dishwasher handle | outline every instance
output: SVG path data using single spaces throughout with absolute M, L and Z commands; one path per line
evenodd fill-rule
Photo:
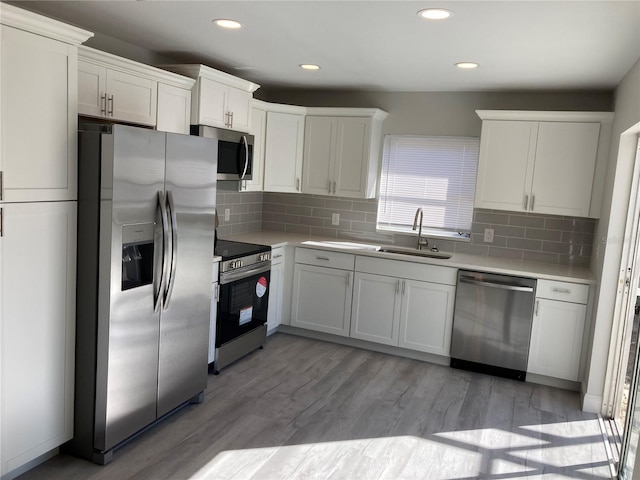
M 533 287 L 513 285 L 483 281 L 477 280 L 471 277 L 460 277 L 459 282 L 464 283 L 485 287 L 496 288 L 505 290 L 525 292 L 532 292 L 534 291 Z

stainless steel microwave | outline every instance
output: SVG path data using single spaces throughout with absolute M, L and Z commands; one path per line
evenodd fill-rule
M 191 125 L 191 134 L 211 138 L 218 139 L 217 164 L 217 180 L 234 180 L 239 181 L 252 179 L 253 150 L 254 140 L 254 136 L 241 132 L 207 126 L 197 125 Z

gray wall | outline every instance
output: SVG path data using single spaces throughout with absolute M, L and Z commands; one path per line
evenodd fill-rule
M 622 136 L 623 132 L 640 122 L 640 60 L 638 60 L 619 85 L 615 93 L 615 115 L 613 126 L 610 155 L 602 207 L 602 216 L 596 229 L 594 244 L 595 250 L 592 261 L 591 267 L 598 280 L 592 327 L 592 342 L 587 376 L 583 390 L 586 394 L 585 403 L 602 404 L 613 324 L 616 298 L 618 294 L 618 278 L 623 246 L 628 239 L 624 239 L 627 213 L 629 204 L 633 171 L 635 164 L 635 149 L 638 133 Z

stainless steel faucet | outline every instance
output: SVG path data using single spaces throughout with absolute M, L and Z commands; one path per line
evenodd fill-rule
M 426 238 L 422 238 L 423 209 L 420 206 L 416 211 L 413 225 L 412 230 L 418 229 L 418 239 L 417 250 L 421 250 L 424 248 L 428 247 L 428 241 Z

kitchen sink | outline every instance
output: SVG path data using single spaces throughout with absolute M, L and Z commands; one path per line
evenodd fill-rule
M 430 258 L 441 259 L 450 259 L 452 256 L 452 254 L 441 252 L 437 252 L 429 250 L 419 250 L 411 248 L 393 247 L 381 247 L 378 251 L 380 252 L 398 254 Z

